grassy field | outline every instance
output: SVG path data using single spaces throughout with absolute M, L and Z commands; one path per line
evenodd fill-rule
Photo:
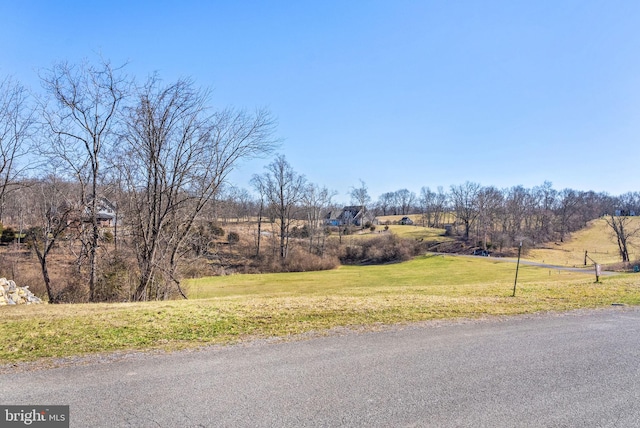
M 620 262 L 618 247 L 610 229 L 603 218 L 591 222 L 588 227 L 572 234 L 565 242 L 548 243 L 545 249 L 533 249 L 524 257 L 531 260 L 563 266 L 584 266 L 584 251 L 588 251 L 589 256 L 600 264 L 608 264 Z M 639 258 L 640 239 L 631 240 L 630 254 L 632 260 Z M 633 228 L 640 226 L 640 218 L 633 218 L 630 224 Z
M 412 225 L 388 225 L 388 229 L 386 231 L 384 225 L 378 225 L 375 230 L 372 232 L 368 230 L 360 231 L 351 235 L 346 235 L 342 237 L 342 241 L 349 243 L 350 241 L 357 242 L 360 240 L 378 236 L 381 234 L 392 233 L 402 238 L 412 239 L 431 242 L 437 242 L 452 241 L 453 238 L 444 236 L 445 230 Z M 331 239 L 338 239 L 337 235 L 332 235 Z
M 405 238 L 429 241 L 436 242 L 440 242 L 453 240 L 452 238 L 444 236 L 445 230 L 412 225 L 390 225 L 389 230 L 400 237 Z
M 382 324 L 403 323 L 446 318 L 504 315 L 608 306 L 613 303 L 640 304 L 640 277 L 632 274 L 604 278 L 601 283 L 594 283 L 593 275 L 520 266 L 517 297 L 511 297 L 515 270 L 515 264 L 491 259 L 441 256 L 423 256 L 407 263 L 379 266 L 346 266 L 330 271 L 302 273 L 247 275 L 205 278 L 191 281 L 188 285 L 191 300 L 183 301 L 111 304 L 37 305 L 0 308 L 3 320 L 0 326 L 0 363 L 6 363 L 120 350 L 157 349 L 172 350 L 211 344 L 223 344 L 261 337 L 284 337 L 312 331 L 319 332 L 338 326 L 371 328 Z
M 422 224 L 422 214 L 411 214 L 407 215 L 396 215 L 378 216 L 377 218 L 380 224 L 384 224 L 398 222 L 404 217 L 408 217 L 417 225 Z M 454 215 L 451 213 L 444 213 L 441 222 L 446 223 L 453 223 L 455 219 Z

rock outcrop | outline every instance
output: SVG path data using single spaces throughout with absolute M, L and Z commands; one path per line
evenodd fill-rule
M 44 302 L 28 290 L 28 286 L 21 287 L 17 286 L 13 280 L 8 280 L 5 278 L 0 278 L 0 306 L 22 304 L 40 304 Z

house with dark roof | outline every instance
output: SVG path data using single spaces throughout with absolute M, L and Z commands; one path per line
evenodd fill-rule
M 339 213 L 336 211 L 330 211 L 325 218 L 325 224 L 331 226 L 351 225 L 360 226 L 367 224 L 368 223 L 375 224 L 378 222 L 373 215 L 368 212 L 364 206 L 346 206 Z
M 404 216 L 399 222 L 399 224 L 404 225 L 413 225 L 414 223 L 412 219 L 407 216 Z

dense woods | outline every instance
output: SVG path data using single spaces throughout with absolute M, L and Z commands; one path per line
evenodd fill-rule
M 50 302 L 147 300 L 188 297 L 180 281 L 186 276 L 217 273 L 226 265 L 235 272 L 322 269 L 363 259 L 380 262 L 413 256 L 414 246 L 384 237 L 370 245 L 341 248 L 342 236 L 360 230 L 383 230 L 373 218 L 391 215 L 411 216 L 422 226 L 447 230 L 467 245 L 497 252 L 522 243 L 530 248 L 548 241 L 562 241 L 594 219 L 605 216 L 618 243 L 622 260 L 629 261 L 628 239 L 639 233 L 627 220 L 640 211 L 640 192 L 617 195 L 570 189 L 555 190 L 549 181 L 532 188 L 519 186 L 503 189 L 471 182 L 436 188 L 422 187 L 418 195 L 408 189 L 386 192 L 373 201 L 363 180 L 351 189 L 351 205 L 361 208 L 362 222 L 335 218 L 345 204 L 334 200 L 336 192 L 311 182 L 279 153 L 263 172 L 255 173 L 248 190 L 228 181 L 229 174 L 244 158 L 272 156 L 277 147 L 276 122 L 268 110 L 212 109 L 210 93 L 186 79 L 166 83 L 156 75 L 140 83 L 126 75 L 126 67 L 115 67 L 107 61 L 96 63 L 69 64 L 62 62 L 41 73 L 42 91 L 32 96 L 15 78 L 0 79 L 0 217 L 3 243 L 10 244 L 0 256 L 3 275 L 14 274 L 32 256 L 37 262 L 39 279 Z M 340 240 L 327 239 L 333 234 Z

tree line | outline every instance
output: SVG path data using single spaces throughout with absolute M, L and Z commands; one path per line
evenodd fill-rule
M 157 74 L 142 81 L 126 76 L 126 67 L 115 67 L 108 61 L 74 63 L 60 62 L 40 73 L 42 91 L 34 95 L 12 77 L 0 80 L 0 222 L 15 228 L 17 239 L 28 242 L 37 259 L 50 302 L 74 300 L 63 293 L 79 293 L 76 299 L 96 302 L 123 298 L 138 301 L 185 296 L 180 268 L 207 253 L 212 237 L 218 233 L 218 222 L 232 219 L 254 224 L 252 254 L 256 260 L 271 254 L 282 265 L 292 262 L 292 242 L 304 248 L 308 256 L 324 258 L 330 232 L 325 219 L 342 208 L 334 201 L 336 192 L 308 181 L 280 154 L 263 171 L 252 177 L 249 190 L 229 184 L 228 175 L 245 159 L 272 155 L 277 147 L 276 121 L 268 110 L 213 109 L 210 92 L 187 78 L 165 83 Z M 532 246 L 549 240 L 564 240 L 567 235 L 604 214 L 617 238 L 623 260 L 629 260 L 629 238 L 639 232 L 628 222 L 628 214 L 640 212 L 640 193 L 631 193 L 616 197 L 601 193 L 553 189 L 550 182 L 528 190 L 520 185 L 505 190 L 470 182 L 434 190 L 424 186 L 418 195 L 406 189 L 382 194 L 374 203 L 363 180 L 350 190 L 351 203 L 376 216 L 418 214 L 423 226 L 444 228 L 450 222 L 462 238 L 486 249 L 508 247 L 523 241 Z M 73 257 L 73 274 L 63 287 L 53 284 L 50 273 L 57 248 L 62 248 Z M 113 210 L 112 226 L 105 229 L 101 215 L 106 205 Z M 112 284 L 120 276 L 127 278 L 124 293 Z M 336 228 L 341 237 L 353 225 Z M 228 235 L 229 244 L 240 238 Z
M 618 246 L 622 262 L 630 262 L 631 238 L 640 235 L 640 227 L 631 219 L 640 213 L 640 192 L 630 192 L 617 196 L 602 192 L 582 191 L 568 188 L 560 190 L 554 189 L 551 181 L 532 188 L 521 186 L 501 189 L 472 182 L 452 185 L 447 189 L 441 186 L 433 190 L 427 186 L 422 187 L 418 194 L 406 189 L 382 193 L 375 202 L 369 195 L 366 184 L 361 180 L 357 187 L 351 187 L 351 204 L 365 206 L 375 216 L 412 216 L 421 226 L 444 229 L 447 225 L 457 235 L 471 245 L 487 250 L 491 249 L 499 251 L 506 248 L 517 247 L 521 242 L 527 249 L 549 241 L 563 242 L 571 233 L 586 227 L 593 219 L 604 218 Z M 329 198 L 316 209 L 325 213 L 341 209 Z M 240 212 L 231 195 L 227 202 L 228 212 Z M 300 214 L 298 219 L 303 219 L 308 209 L 299 202 Z M 324 194 L 333 195 L 337 194 L 324 189 Z
M 428 187 L 422 187 L 419 196 L 405 189 L 382 194 L 373 207 L 378 215 L 399 215 L 418 214 L 423 226 L 434 227 L 444 227 L 446 222 L 460 228 L 462 237 L 485 249 L 517 246 L 521 243 L 530 247 L 549 241 L 564 241 L 568 234 L 586 227 L 589 221 L 604 217 L 618 244 L 622 261 L 629 262 L 630 238 L 639 235 L 640 231 L 630 217 L 640 214 L 640 192 L 631 192 L 618 196 L 602 193 L 569 189 L 555 190 L 550 182 L 531 188 L 520 186 L 502 189 L 468 181 L 462 184 L 450 186 L 448 191 L 439 186 L 435 191 Z

